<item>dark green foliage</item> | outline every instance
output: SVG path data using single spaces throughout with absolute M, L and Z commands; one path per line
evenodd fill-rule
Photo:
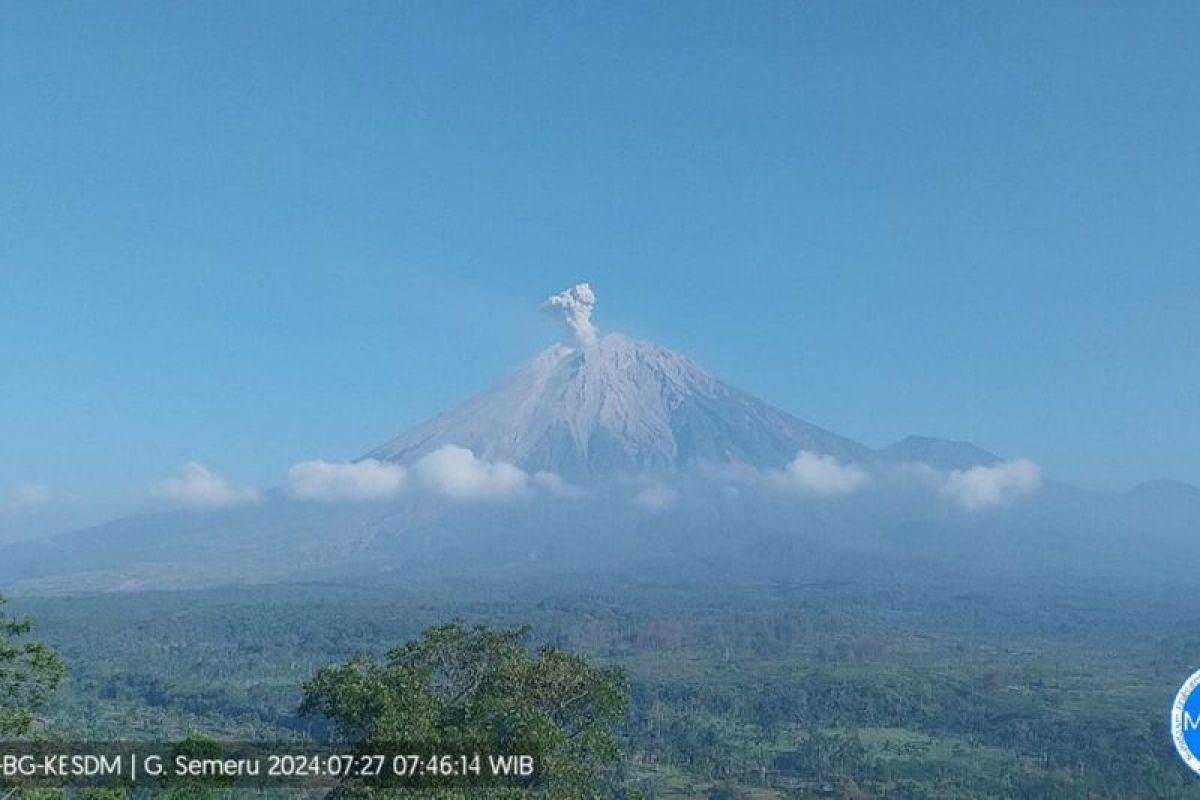
M 706 800 L 746 800 L 746 793 L 730 782 L 723 782 L 715 785 L 709 790 L 706 796 Z
M 39 642 L 23 641 L 33 626 L 28 619 L 15 619 L 6 615 L 4 609 L 6 600 L 0 595 L 0 737 L 20 736 L 29 732 L 37 713 L 44 705 L 58 686 L 64 674 L 63 662 L 52 649 Z
M 155 791 L 155 797 L 171 800 L 210 800 L 222 796 L 222 789 L 233 787 L 236 783 L 236 777 L 211 777 L 203 779 L 171 775 Z M 203 734 L 193 733 L 180 742 L 173 748 L 168 761 L 172 763 L 178 755 L 196 759 L 219 759 L 228 757 L 223 746 L 213 738 Z
M 303 715 L 321 715 L 331 721 L 337 737 L 371 753 L 399 745 L 415 746 L 434 753 L 530 754 L 537 757 L 542 768 L 536 787 L 572 797 L 599 796 L 600 773 L 621 756 L 613 730 L 626 710 L 626 683 L 621 669 L 592 667 L 584 658 L 547 646 L 531 655 L 526 645 L 528 628 L 498 630 L 483 626 L 468 627 L 458 622 L 427 628 L 419 638 L 389 651 L 382 662 L 361 654 L 342 665 L 322 668 L 304 687 Z

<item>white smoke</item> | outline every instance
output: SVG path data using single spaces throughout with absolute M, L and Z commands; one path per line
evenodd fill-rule
M 596 296 L 589 283 L 583 282 L 550 297 L 546 300 L 544 307 L 548 312 L 561 311 L 564 321 L 578 342 L 585 346 L 594 344 L 597 340 L 597 331 L 591 321 L 591 317 L 596 301 Z

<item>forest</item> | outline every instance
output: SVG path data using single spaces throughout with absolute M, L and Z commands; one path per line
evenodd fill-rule
M 1200 632 L 1187 626 L 1187 608 L 1166 594 L 1113 594 L 1086 587 L 984 589 L 968 585 L 912 586 L 844 583 L 746 586 L 590 585 L 581 580 L 518 589 L 324 584 L 242 587 L 231 590 L 13 598 L 9 610 L 35 620 L 34 636 L 57 650 L 66 676 L 33 725 L 42 735 L 80 741 L 180 741 L 199 734 L 220 741 L 311 741 L 328 735 L 329 725 L 303 696 L 315 677 L 356 656 L 375 659 L 449 620 L 504 629 L 528 626 L 527 641 L 581 659 L 598 670 L 618 670 L 627 682 L 625 704 L 613 730 L 619 755 L 588 779 L 598 796 L 656 798 L 1055 798 L 1200 797 L 1200 786 L 1172 751 L 1165 720 L 1174 691 L 1194 667 Z

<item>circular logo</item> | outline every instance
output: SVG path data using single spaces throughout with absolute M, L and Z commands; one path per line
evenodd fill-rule
M 1200 690 L 1200 671 L 1196 671 L 1188 678 L 1177 693 L 1172 709 L 1170 722 L 1173 741 L 1182 760 L 1196 773 L 1200 775 Z

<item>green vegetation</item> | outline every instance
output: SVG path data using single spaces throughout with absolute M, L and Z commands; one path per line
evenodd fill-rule
M 922 590 L 853 585 L 813 585 L 763 588 L 543 587 L 539 592 L 447 597 L 411 590 L 322 585 L 21 600 L 22 612 L 35 615 L 42 634 L 72 665 L 68 679 L 46 713 L 56 734 L 96 740 L 120 736 L 177 741 L 197 731 L 220 739 L 303 740 L 340 734 L 352 742 L 393 730 L 429 730 L 433 736 L 494 737 L 508 717 L 531 718 L 552 749 L 564 730 L 547 711 L 569 686 L 598 686 L 590 716 L 600 744 L 585 757 L 594 791 L 666 798 L 1159 798 L 1200 798 L 1200 782 L 1176 759 L 1164 721 L 1174 692 L 1198 660 L 1200 641 L 1186 604 L 1170 598 L 1084 591 L 987 591 L 952 585 Z M 628 676 L 629 707 L 615 734 L 623 757 L 604 768 L 617 702 L 617 667 Z M 455 700 L 465 675 L 482 676 L 470 702 Z M 496 630 L 440 623 L 455 616 Z M 528 640 L 510 628 L 528 623 Z M 525 640 L 553 648 L 529 652 Z
M 9 737 L 26 735 L 35 721 L 35 715 L 40 711 L 63 678 L 63 665 L 57 654 L 50 647 L 38 642 L 24 641 L 32 626 L 28 619 L 13 619 L 5 613 L 5 599 L 0 595 L 0 736 Z
M 597 669 L 578 656 L 545 646 L 532 657 L 525 646 L 526 628 L 495 630 L 452 623 L 428 628 L 419 639 L 391 650 L 382 664 L 361 653 L 342 666 L 322 668 L 304 687 L 303 714 L 319 714 L 332 721 L 337 735 L 361 752 L 379 753 L 399 743 L 427 745 L 429 753 L 532 754 L 541 762 L 541 772 L 532 788 L 565 798 L 600 797 L 601 771 L 618 759 L 620 752 L 611 728 L 625 716 L 626 684 L 619 668 Z

